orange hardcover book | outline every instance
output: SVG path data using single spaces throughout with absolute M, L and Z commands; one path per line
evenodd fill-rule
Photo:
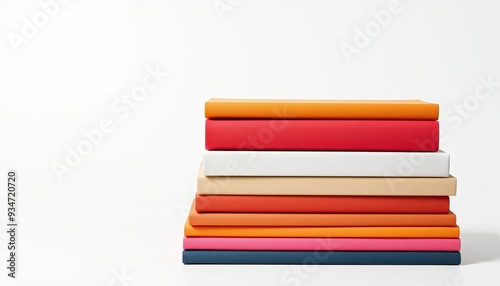
M 278 100 L 250 99 L 209 99 L 205 104 L 205 118 L 245 118 L 249 119 L 253 118 L 280 119 L 356 119 L 429 120 L 437 120 L 439 116 L 439 105 L 434 103 L 430 103 L 419 100 Z
M 448 226 L 452 227 L 456 225 L 456 217 L 454 213 L 450 212 L 446 214 L 317 214 L 263 213 L 197 213 L 193 204 L 189 214 L 189 221 L 192 226 L 342 226 L 346 227 L 351 226 Z
M 303 196 L 257 195 L 253 196 L 249 195 L 196 195 L 195 202 L 196 211 L 202 213 L 211 212 L 234 213 L 357 213 L 402 214 L 406 213 L 421 214 L 427 213 L 432 214 L 447 214 L 449 211 L 449 196 Z
M 393 238 L 458 238 L 460 232 L 458 226 L 450 227 L 311 227 L 289 226 L 272 227 L 268 226 L 193 226 L 189 224 L 189 219 L 185 223 L 184 233 L 186 237 L 333 237 L 349 237 L 353 238 L 358 237 L 376 238 L 380 237 Z

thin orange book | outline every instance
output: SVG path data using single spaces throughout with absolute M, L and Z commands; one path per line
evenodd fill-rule
M 391 120 L 437 120 L 439 116 L 439 105 L 434 103 L 430 103 L 419 100 L 289 100 L 241 99 L 209 99 L 205 104 L 205 118 L 220 118 L 271 119 L 368 119 Z
M 309 213 L 197 213 L 193 204 L 189 214 L 189 221 L 191 225 L 196 226 L 342 226 L 346 227 L 353 226 L 448 226 L 452 227 L 456 225 L 456 215 L 452 212 L 445 214 L 354 214 L 347 214 L 317 213 L 313 214 Z
M 349 237 L 353 238 L 357 237 L 374 238 L 458 238 L 460 232 L 458 226 L 450 227 L 330 227 L 315 227 L 283 226 L 279 227 L 261 226 L 193 226 L 189 224 L 189 219 L 185 223 L 184 233 L 186 237 L 333 237 L 345 238 Z

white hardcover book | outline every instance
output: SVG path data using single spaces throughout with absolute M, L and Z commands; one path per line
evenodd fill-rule
M 203 156 L 204 176 L 331 176 L 354 177 L 449 177 L 449 154 L 442 151 L 434 152 L 328 152 L 306 151 L 205 151 Z

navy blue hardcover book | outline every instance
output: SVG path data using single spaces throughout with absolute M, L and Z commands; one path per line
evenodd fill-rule
M 205 250 L 183 250 L 183 263 L 186 264 L 308 264 L 331 265 L 339 264 L 346 265 L 458 265 L 462 262 L 460 252 L 437 252 L 393 251 L 239 251 Z

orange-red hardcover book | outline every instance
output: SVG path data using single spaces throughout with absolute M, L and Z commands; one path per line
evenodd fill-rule
M 196 212 L 251 213 L 401 213 L 410 213 L 421 214 L 426 213 L 445 214 L 449 212 L 449 196 L 292 196 L 270 195 L 266 196 L 236 195 L 210 195 L 204 196 L 200 195 L 196 195 Z

